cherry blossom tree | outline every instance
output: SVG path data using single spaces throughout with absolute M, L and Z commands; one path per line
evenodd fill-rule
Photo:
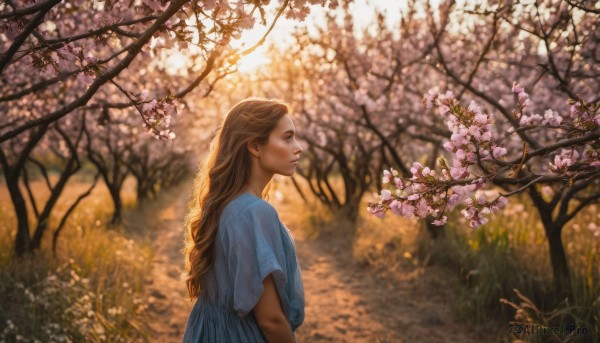
M 96 166 L 111 191 L 115 205 L 115 222 L 120 216 L 120 200 L 117 194 L 126 174 L 133 169 L 122 164 L 122 159 L 135 156 L 124 149 L 123 128 L 131 125 L 121 118 L 113 121 L 111 115 L 120 111 L 131 116 L 138 114 L 139 133 L 146 131 L 158 139 L 171 140 L 176 137 L 169 127 L 174 112 L 194 90 L 207 95 L 218 80 L 229 73 L 239 58 L 251 52 L 264 41 L 281 15 L 301 20 L 309 13 L 309 4 L 326 5 L 324 1 L 283 0 L 274 4 L 277 11 L 271 18 L 267 13 L 268 1 L 247 1 L 209 0 L 205 1 L 165 0 L 136 1 L 114 0 L 99 2 L 82 0 L 65 2 L 58 0 L 9 0 L 0 4 L 0 112 L 6 114 L 0 118 L 0 148 L 2 152 L 2 165 L 13 204 L 22 209 L 24 200 L 19 188 L 20 182 L 26 182 L 25 163 L 53 125 L 60 120 L 79 120 L 85 114 L 86 120 L 80 124 L 80 134 L 66 134 L 61 138 L 72 140 L 77 148 L 86 147 L 86 155 Z M 17 209 L 18 223 L 16 253 L 20 255 L 38 246 L 44 230 L 35 233 L 32 244 L 26 213 Z M 229 42 L 240 37 L 242 31 L 252 28 L 257 21 L 270 27 L 261 40 L 244 50 L 231 49 Z M 180 56 L 187 68 L 173 77 L 169 77 L 170 62 L 168 56 Z M 163 165 L 160 178 L 164 184 L 175 182 L 179 175 Z M 67 170 L 72 171 L 80 164 L 76 156 L 76 161 L 67 163 Z M 51 191 L 58 195 L 66 182 L 67 178 Z M 338 3 L 332 0 L 328 6 L 335 7 Z M 43 210 L 40 215 L 49 216 L 49 212 Z
M 83 139 L 83 118 L 78 125 L 69 120 L 59 120 L 50 125 L 44 125 L 32 131 L 27 139 L 11 140 L 6 148 L 0 146 L 0 164 L 4 173 L 11 201 L 15 211 L 17 222 L 17 227 L 15 239 L 15 254 L 19 256 L 39 248 L 46 232 L 49 228 L 49 219 L 70 178 L 81 169 L 81 143 Z M 79 195 L 60 218 L 60 221 L 53 234 L 53 250 L 55 250 L 57 240 L 69 216 L 82 199 L 88 196 L 96 184 L 97 175 L 86 191 Z M 48 189 L 50 195 L 46 198 L 42 198 L 30 182 L 32 170 L 37 170 Z M 55 163 L 53 170 L 58 170 L 57 180 L 51 180 L 46 162 L 49 156 L 53 156 L 61 162 Z M 30 222 L 30 210 L 37 221 Z
M 265 74 L 254 81 L 259 84 L 258 91 L 268 95 L 292 100 L 297 118 L 298 135 L 305 148 L 305 159 L 296 172 L 306 180 L 310 190 L 324 204 L 334 212 L 340 212 L 353 221 L 358 217 L 358 207 L 363 195 L 373 183 L 381 184 L 380 174 L 384 165 L 392 165 L 409 175 L 406 156 L 414 158 L 428 151 L 441 149 L 441 138 L 425 134 L 421 128 L 426 125 L 440 128 L 437 132 L 442 137 L 449 137 L 449 132 L 438 118 L 415 115 L 422 92 L 436 84 L 433 78 L 431 84 L 414 82 L 418 79 L 415 75 L 427 72 L 424 58 L 432 48 L 432 44 L 427 44 L 427 36 L 418 32 L 425 22 L 415 16 L 406 16 L 396 27 L 390 28 L 385 23 L 385 16 L 380 13 L 372 27 L 355 30 L 349 7 L 344 6 L 337 15 L 327 15 L 326 23 L 309 34 L 306 30 L 297 32 L 296 43 L 290 52 L 273 50 L 271 59 L 279 61 L 265 70 Z M 332 184 L 338 175 L 342 186 Z M 433 156 L 427 163 L 436 163 Z M 410 143 L 421 140 L 421 145 Z
M 127 140 L 122 137 L 127 134 L 125 125 L 113 120 L 103 126 L 97 125 L 95 127 L 93 121 L 88 121 L 84 128 L 84 132 L 86 139 L 86 157 L 96 168 L 102 177 L 105 184 L 109 192 L 113 205 L 113 213 L 109 223 L 112 225 L 118 225 L 121 221 L 122 217 L 123 205 L 121 194 L 122 187 L 129 173 L 125 160 L 129 157 L 129 152 L 127 148 Z M 88 129 L 94 126 L 94 130 Z
M 570 274 L 561 236 L 564 225 L 585 207 L 600 200 L 599 128 L 600 123 L 598 67 L 594 53 L 598 47 L 597 31 L 598 14 L 581 10 L 573 4 L 546 2 L 531 4 L 512 4 L 454 10 L 452 4 L 443 4 L 437 21 L 430 12 L 429 27 L 435 43 L 435 52 L 431 65 L 456 87 L 455 91 L 440 92 L 434 88 L 427 93 L 424 102 L 428 108 L 436 107 L 452 134 L 443 147 L 449 152 L 451 162 L 441 157 L 435 170 L 414 162 L 409 179 L 394 170 L 384 172 L 383 180 L 391 183 L 396 192 L 388 189 L 381 190 L 381 200 L 370 203 L 369 212 L 381 217 L 389 210 L 398 215 L 424 217 L 429 214 L 436 216 L 435 224 L 442 225 L 447 219 L 446 212 L 460 205 L 466 206 L 461 212 L 474 228 L 488 222 L 487 215 L 497 212 L 506 205 L 508 196 L 523 192 L 528 194 L 538 211 L 547 236 L 557 295 L 571 295 Z M 449 22 L 478 23 L 468 33 L 483 32 L 485 37 L 460 33 L 461 29 L 450 30 Z M 465 93 L 477 98 L 467 106 L 457 99 Z M 506 86 L 509 77 L 521 80 L 528 86 L 517 84 Z M 464 51 L 460 61 L 449 57 L 452 51 Z M 535 90 L 534 102 L 525 89 Z M 507 88 L 510 97 L 502 96 L 499 91 Z M 542 195 L 542 187 L 547 190 L 548 195 Z M 459 14 L 463 16 L 461 21 L 456 19 Z
M 143 78 L 149 60 L 157 57 L 162 49 L 183 50 L 185 56 L 194 62 L 192 73 L 178 84 L 186 85 L 177 92 L 173 90 L 154 99 L 140 100 L 129 98 L 128 106 L 146 107 L 147 111 L 139 111 L 146 129 L 164 139 L 172 138 L 163 116 L 153 108 L 162 99 L 181 98 L 205 81 L 219 57 L 233 61 L 253 50 L 255 46 L 243 51 L 233 51 L 228 44 L 231 39 L 239 38 L 242 31 L 252 28 L 257 20 L 267 25 L 266 6 L 270 1 L 240 0 L 234 3 L 224 0 L 195 1 L 177 0 L 126 1 L 122 0 L 99 2 L 81 0 L 62 3 L 58 0 L 37 1 L 8 1 L 0 7 L 0 18 L 4 19 L 0 27 L 0 70 L 3 107 L 24 107 L 48 88 L 55 87 L 72 90 L 62 106 L 56 106 L 47 112 L 33 112 L 27 117 L 12 113 L 2 120 L 3 130 L 0 134 L 0 143 L 39 125 L 48 124 L 88 104 L 100 89 L 112 85 L 126 92 L 140 94 L 137 89 L 118 87 L 122 75 L 133 74 Z M 270 29 L 284 12 L 290 18 L 304 19 L 309 11 L 308 3 L 325 5 L 325 1 L 281 0 L 277 13 L 271 21 Z M 332 0 L 328 6 L 335 7 L 337 2 Z M 264 38 L 257 43 L 262 44 Z

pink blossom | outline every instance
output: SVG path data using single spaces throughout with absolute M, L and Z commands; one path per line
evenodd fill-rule
M 401 178 L 397 177 L 395 179 L 394 177 L 394 182 L 396 187 L 400 189 L 404 188 L 404 184 Z
M 161 11 L 165 9 L 167 7 L 163 7 L 163 6 L 160 1 L 154 0 L 149 0 L 145 1 L 145 3 L 148 7 L 155 11 Z
M 476 126 L 471 126 L 469 129 L 469 133 L 477 140 L 479 141 L 481 137 L 481 134 L 480 127 Z
M 492 156 L 497 159 L 507 154 L 507 148 L 497 146 L 493 148 Z
M 417 200 L 419 199 L 419 195 L 417 194 L 413 194 L 409 196 L 408 196 L 407 200 L 412 201 Z
M 561 153 L 554 157 L 554 164 L 550 163 L 550 168 L 556 171 L 568 169 L 572 165 L 579 160 L 580 156 L 577 150 L 572 149 L 572 150 L 565 149 L 561 149 Z
M 553 125 L 559 125 L 561 124 L 563 119 L 557 112 L 550 109 L 546 110 L 544 114 L 544 118 L 542 122 L 543 125 L 548 125 L 546 124 Z
M 491 116 L 484 115 L 473 100 L 467 109 L 460 107 L 450 91 L 440 95 L 437 91 L 430 91 L 424 100 L 427 107 L 438 106 L 439 113 L 446 116 L 445 121 L 451 132 L 450 141 L 446 141 L 443 145 L 446 150 L 454 153 L 451 167 L 446 167 L 445 159 L 441 169 L 442 177 L 435 179 L 435 171 L 416 162 L 412 166 L 411 171 L 414 177 L 406 183 L 397 184 L 399 198 L 403 194 L 410 194 L 406 200 L 396 202 L 390 207 L 395 214 L 423 217 L 433 213 L 436 218 L 435 225 L 443 225 L 447 219 L 442 213 L 460 204 L 467 206 L 461 212 L 472 227 L 477 227 L 489 222 L 487 216 L 498 211 L 509 203 L 506 197 L 499 195 L 494 200 L 488 201 L 490 195 L 486 188 L 490 181 L 490 177 L 496 171 L 502 170 L 506 164 L 499 160 L 508 154 L 508 147 L 513 151 L 518 148 L 511 142 L 507 142 L 507 137 L 511 140 L 518 140 L 521 136 L 496 137 L 497 131 L 514 132 L 514 126 L 494 128 Z M 588 172 L 591 167 L 596 168 L 600 167 L 600 151 L 586 144 L 581 150 L 578 146 L 564 149 L 559 153 L 549 151 L 553 159 L 550 168 L 553 172 L 567 175 L 575 175 L 583 171 Z M 520 126 L 533 126 L 524 132 L 533 136 L 540 130 L 534 126 L 542 124 L 555 126 L 562 125 L 564 118 L 557 111 L 547 110 L 542 115 L 523 112 L 530 103 L 529 96 L 519 84 L 514 83 L 512 89 L 519 103 L 512 113 L 520 117 Z M 596 121 L 600 122 L 600 114 L 591 106 L 585 105 L 582 101 L 580 106 L 571 106 L 571 115 L 579 115 L 578 120 L 565 125 L 572 125 L 584 132 L 597 128 Z M 560 140 L 563 130 L 552 130 L 549 135 L 540 139 L 542 146 L 548 144 L 547 140 Z M 450 179 L 464 183 L 471 183 L 464 185 L 451 185 Z M 542 170 L 531 170 L 532 173 L 542 173 L 549 168 L 539 168 Z M 485 162 L 482 166 L 477 161 L 478 155 Z M 547 152 L 542 158 L 549 158 Z M 569 168 L 575 164 L 578 168 Z M 471 181 L 468 177 L 477 178 Z M 531 162 L 526 161 L 529 167 Z
M 241 29 L 250 29 L 254 27 L 255 22 L 255 18 L 245 13 L 243 17 L 239 19 L 238 24 Z
M 385 184 L 390 182 L 390 177 L 391 179 L 392 175 L 388 170 L 384 170 L 383 173 L 384 175 L 381 182 Z
M 524 92 L 524 88 L 515 82 L 513 82 L 512 91 L 514 93 L 519 93 Z
M 79 72 L 77 75 L 77 80 L 81 83 L 87 87 L 88 87 L 93 83 L 95 78 L 93 73 L 87 72 Z
M 465 131 L 459 131 L 461 132 L 456 132 L 451 135 L 451 140 L 454 145 L 454 146 L 458 147 L 468 143 L 469 139 L 468 141 L 467 135 L 468 131 L 464 132 Z
M 447 221 L 447 216 L 443 216 L 440 220 L 434 220 L 433 225 L 440 226 L 444 225 Z
M 487 223 L 489 220 L 488 218 L 479 216 L 478 212 L 477 214 L 476 214 L 472 217 L 470 222 L 470 226 L 474 228 L 478 227 Z
M 481 110 L 477 103 L 473 100 L 469 103 L 468 110 L 478 115 L 482 114 L 481 113 Z M 476 117 L 477 119 L 477 116 Z
M 390 210 L 396 215 L 401 215 L 401 209 L 402 203 L 399 201 L 395 199 L 390 203 Z
M 475 185 L 456 185 L 451 187 L 452 194 L 449 200 L 449 205 L 454 206 L 464 201 L 468 198 L 469 194 L 475 190 Z
M 360 106 L 365 105 L 367 101 L 368 96 L 367 94 L 367 90 L 361 88 L 361 89 L 358 90 L 354 92 L 354 99 L 357 105 L 358 104 Z
M 507 205 L 508 201 L 507 197 L 501 196 L 497 199 L 497 206 L 501 207 L 501 208 Z
M 474 118 L 475 124 L 479 125 L 480 126 L 487 124 L 488 120 L 488 118 L 486 115 L 479 113 L 477 113 Z
M 429 211 L 429 207 L 426 200 L 422 198 L 417 204 L 416 213 L 420 218 L 424 218 L 428 215 Z
M 450 168 L 450 172 L 451 176 L 455 179 L 460 179 L 465 177 L 468 175 L 467 168 L 461 165 L 459 161 L 455 160 L 452 167 Z
M 433 105 L 434 99 L 438 97 L 439 96 L 439 92 L 435 89 L 430 89 L 424 99 L 425 105 L 428 109 L 433 107 Z
M 414 215 L 414 210 L 415 210 L 414 206 L 411 205 L 407 203 L 403 203 L 401 208 L 402 216 L 404 216 L 408 218 L 412 218 Z
M 448 151 L 452 152 L 454 149 L 455 148 L 452 142 L 450 141 L 446 141 L 443 145 L 444 148 Z
M 448 106 L 444 105 L 443 105 L 439 107 L 439 111 L 440 115 L 444 116 L 445 115 L 450 111 L 450 108 Z
M 446 93 L 442 94 L 441 93 L 439 97 L 443 102 L 443 100 L 452 99 L 453 99 L 453 92 L 449 90 L 447 90 Z
M 217 1 L 218 0 L 204 0 L 203 3 L 203 9 L 206 10 L 211 10 L 215 8 Z
M 584 112 L 583 111 L 581 107 L 581 103 L 578 102 L 570 106 L 570 116 L 573 116 L 571 117 L 576 118 L 582 116 Z
M 414 176 L 416 177 L 419 172 L 422 168 L 422 165 L 420 163 L 416 162 L 414 162 L 413 165 L 410 170 L 413 175 Z
M 522 102 L 528 99 L 528 94 L 524 92 L 519 92 L 518 94 L 518 98 L 520 102 Z
M 489 131 L 484 132 L 481 136 L 481 141 L 490 141 L 491 137 L 491 132 Z
M 383 189 L 385 190 L 381 190 L 381 196 L 383 201 L 390 200 L 391 198 L 391 191 L 389 190 Z
M 384 218 L 385 216 L 385 212 L 383 208 L 378 206 L 374 207 L 367 207 L 367 211 L 372 214 L 379 218 Z
M 154 98 L 151 102 L 145 103 L 142 107 L 142 111 L 144 112 L 148 112 L 153 111 L 157 104 L 157 100 L 155 99 Z

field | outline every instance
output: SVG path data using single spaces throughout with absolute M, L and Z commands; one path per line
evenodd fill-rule
M 560 342 L 600 342 L 600 2 L 587 0 L 488 1 L 387 0 L 118 0 L 102 1 L 16 0 L 0 2 L 0 342 L 181 342 L 196 295 L 218 249 L 229 252 L 225 260 L 230 277 L 237 262 L 249 240 L 261 258 L 296 253 L 303 280 L 305 319 L 300 327 L 301 288 L 290 281 L 296 262 L 285 262 L 285 280 L 263 278 L 263 290 L 242 324 L 243 336 L 256 335 L 256 341 L 295 342 Z M 255 241 L 219 231 L 219 212 L 241 191 L 269 201 L 293 236 L 292 246 L 284 233 L 273 241 L 250 229 Z M 251 216 L 276 222 L 273 211 L 263 203 Z M 199 325 L 199 334 L 229 333 Z M 260 247 L 281 249 L 282 253 L 260 253 Z
M 510 341 L 508 323 L 516 314 L 515 308 L 500 302 L 501 297 L 523 306 L 513 289 L 533 300 L 543 302 L 544 294 L 550 294 L 552 279 L 544 236 L 533 211 L 527 209 L 527 204 L 511 204 L 511 208 L 480 229 L 447 226 L 445 239 L 432 240 L 416 221 L 390 216 L 382 220 L 369 215 L 362 206 L 360 219 L 355 224 L 335 218 L 313 199 L 304 204 L 286 179 L 278 178 L 271 200 L 296 241 L 306 292 L 306 321 L 297 333 L 304 342 L 335 341 L 445 341 L 444 332 L 452 332 L 463 341 Z M 183 268 L 182 242 L 183 226 L 189 182 L 167 191 L 157 200 L 135 209 L 130 179 L 123 190 L 127 210 L 123 225 L 108 228 L 105 223 L 110 209 L 106 192 L 101 186 L 73 215 L 60 240 L 56 256 L 44 249 L 28 260 L 15 261 L 10 254 L 12 218 L 8 203 L 2 202 L 2 268 L 0 287 L 4 295 L 0 310 L 1 322 L 6 324 L 1 335 L 3 341 L 179 341 L 184 329 L 191 304 L 185 298 L 185 287 L 178 277 Z M 592 206 L 565 231 L 576 294 L 574 301 L 548 313 L 524 307 L 519 313 L 534 323 L 556 323 L 552 317 L 575 318 L 577 325 L 597 331 L 599 285 L 598 256 L 599 243 L 584 226 L 600 216 Z M 69 188 L 70 194 L 85 186 L 85 179 Z M 60 202 L 64 206 L 73 200 L 67 196 Z

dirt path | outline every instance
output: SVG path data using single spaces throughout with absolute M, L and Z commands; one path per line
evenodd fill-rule
M 368 267 L 361 266 L 352 258 L 351 240 L 340 235 L 324 235 L 317 239 L 308 238 L 291 223 L 286 223 L 286 207 L 275 204 L 283 221 L 294 235 L 305 288 L 306 312 L 305 321 L 297 332 L 298 342 L 477 342 L 472 334 L 463 331 L 465 326 L 453 319 L 450 309 L 444 305 L 443 281 L 414 275 L 380 276 Z M 160 229 L 156 232 L 154 268 L 151 275 L 153 281 L 147 289 L 152 303 L 149 310 L 152 320 L 153 342 L 180 342 L 191 306 L 185 299 L 185 288 L 179 277 L 183 265 L 180 251 L 183 228 L 182 223 L 186 207 L 186 198 L 179 193 L 179 199 L 169 202 L 171 205 L 158 214 L 161 222 Z
M 378 275 L 367 266 L 359 266 L 352 257 L 351 243 L 341 237 L 325 236 L 318 240 L 296 239 L 305 288 L 305 300 L 306 320 L 297 332 L 299 342 L 478 342 L 473 338 L 459 331 L 463 329 L 452 317 L 450 309 L 445 306 L 440 284 L 440 290 L 435 290 L 435 284 L 422 279 L 422 275 L 408 275 L 403 279 Z
M 157 219 L 153 226 L 155 230 L 154 241 L 155 255 L 152 263 L 154 268 L 151 272 L 147 289 L 148 298 L 150 302 L 149 311 L 151 329 L 153 333 L 150 342 L 181 342 L 188 316 L 193 304 L 186 300 L 187 293 L 184 284 L 179 277 L 184 269 L 184 262 L 182 253 L 184 228 L 183 223 L 187 205 L 187 190 L 181 192 L 175 192 L 168 194 L 165 202 L 171 205 L 156 211 Z

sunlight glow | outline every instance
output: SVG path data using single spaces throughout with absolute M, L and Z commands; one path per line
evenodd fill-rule
M 188 58 L 185 55 L 178 51 L 175 51 L 168 56 L 166 60 L 166 70 L 168 74 L 175 75 L 187 75 Z
M 237 68 L 239 72 L 246 73 L 251 73 L 255 71 L 262 66 L 268 64 L 269 59 L 260 47 L 256 50 L 248 55 L 241 58 L 237 63 Z

